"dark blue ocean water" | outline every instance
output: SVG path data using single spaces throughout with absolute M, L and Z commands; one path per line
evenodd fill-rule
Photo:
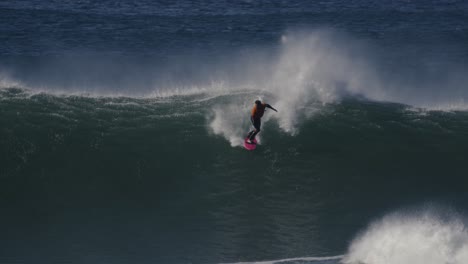
M 0 1 L 0 263 L 216 263 L 249 262 L 272 263 L 459 264 L 468 262 L 468 232 L 466 228 L 468 133 L 468 1 L 63 1 L 22 1 Z M 259 147 L 251 153 L 242 148 L 242 139 L 250 129 L 249 112 L 255 99 L 265 100 L 280 111 L 264 114 Z

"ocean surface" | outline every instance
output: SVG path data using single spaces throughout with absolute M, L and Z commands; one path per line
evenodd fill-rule
M 204 263 L 467 264 L 468 256 L 468 2 L 460 0 L 429 1 L 289 1 L 269 0 L 247 1 L 129 1 L 82 1 L 2 0 L 0 6 L 0 263 L 80 263 L 89 264 Z M 251 128 L 249 112 L 257 98 L 274 106 L 279 113 L 266 110 L 256 151 L 244 150 L 243 139 Z

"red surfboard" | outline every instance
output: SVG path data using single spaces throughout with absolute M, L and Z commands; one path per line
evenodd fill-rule
M 249 138 L 248 136 L 246 139 L 245 137 L 244 144 L 245 149 L 250 150 L 254 150 L 256 148 L 257 144 L 257 140 L 255 139 L 252 140 L 252 143 L 249 143 L 247 142 Z

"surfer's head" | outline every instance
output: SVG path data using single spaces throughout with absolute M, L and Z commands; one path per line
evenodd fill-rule
M 260 105 L 261 103 L 261 101 L 260 100 L 256 100 L 255 103 L 256 105 Z

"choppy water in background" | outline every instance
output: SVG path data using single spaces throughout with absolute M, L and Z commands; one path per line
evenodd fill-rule
M 5 1 L 0 3 L 0 235 L 0 262 L 5 263 L 281 263 L 417 263 L 466 263 L 468 259 L 468 234 L 466 230 L 468 122 L 467 104 L 468 6 L 464 1 L 407 2 L 339 1 L 214 1 L 201 3 L 189 1 Z M 279 109 L 279 113 L 266 112 L 259 147 L 252 153 L 241 148 L 242 138 L 249 129 L 248 113 L 253 101 L 259 97 Z

